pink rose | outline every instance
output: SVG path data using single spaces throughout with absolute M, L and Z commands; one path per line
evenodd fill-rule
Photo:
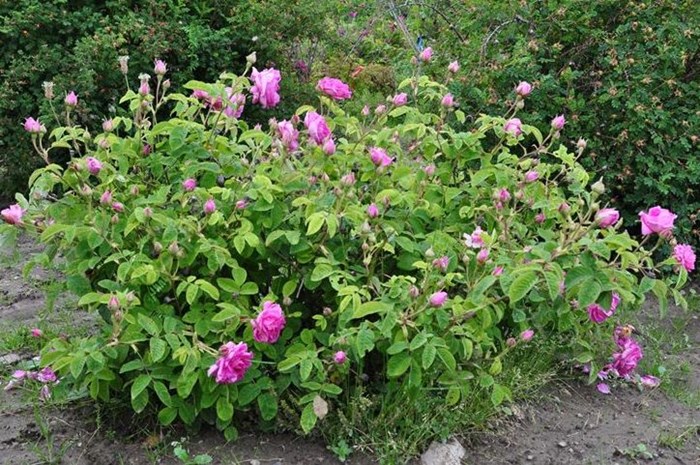
M 678 264 L 682 266 L 689 272 L 694 270 L 695 266 L 696 256 L 691 246 L 686 244 L 679 244 L 674 247 L 674 257 Z
M 636 368 L 639 362 L 643 357 L 643 353 L 640 346 L 632 339 L 630 337 L 622 347 L 621 346 L 622 351 L 613 354 L 613 361 L 610 367 L 615 370 L 620 377 L 626 377 L 632 373 Z
M 373 163 L 378 166 L 388 166 L 394 161 L 391 157 L 390 158 L 384 149 L 377 147 L 371 147 L 370 150 L 370 157 Z
M 459 71 L 460 67 L 458 61 L 452 61 L 448 66 L 448 71 L 452 73 L 456 73 Z
M 524 179 L 526 183 L 530 183 L 533 182 L 539 178 L 539 174 L 537 171 L 531 170 L 526 173 Z
M 124 208 L 124 206 L 122 203 L 118 202 L 113 202 L 112 205 L 111 204 L 113 210 L 117 212 L 123 212 Z
M 165 62 L 159 59 L 155 59 L 154 69 L 154 73 L 159 76 L 165 75 L 167 71 L 167 67 Z
M 256 319 L 251 321 L 253 328 L 253 333 L 255 341 L 265 343 L 275 343 L 279 338 L 280 334 L 284 327 L 286 322 L 285 317 L 281 308 L 278 304 L 271 301 L 266 301 L 263 305 L 263 309 L 259 314 Z
M 209 214 L 213 213 L 216 209 L 216 204 L 214 200 L 212 199 L 208 199 L 205 203 L 203 209 L 205 214 Z
M 382 104 L 379 104 L 375 109 L 375 114 L 380 115 L 386 112 L 386 105 Z
M 596 221 L 601 228 L 607 228 L 617 223 L 620 216 L 619 212 L 615 209 L 610 208 L 606 208 L 598 211 L 595 217 Z
M 147 81 L 142 81 L 139 87 L 138 92 L 141 96 L 147 96 L 150 92 L 150 87 Z
M 194 190 L 196 188 L 197 184 L 196 180 L 192 178 L 189 178 L 184 181 L 183 180 L 182 186 L 184 190 L 189 192 Z
M 13 204 L 9 208 L 3 209 L 0 213 L 6 223 L 14 225 L 21 224 L 22 220 L 25 210 L 20 207 L 19 204 Z
M 432 263 L 433 266 L 443 272 L 446 272 L 449 266 L 450 260 L 448 256 L 442 256 L 442 257 L 434 259 Z
M 235 207 L 237 210 L 241 210 L 245 209 L 248 205 L 248 204 L 247 200 L 243 199 L 236 201 Z
M 314 111 L 306 112 L 304 123 L 308 131 L 311 138 L 316 144 L 321 145 L 324 143 L 327 138 L 331 136 L 331 132 L 323 116 Z
M 447 108 L 450 108 L 454 106 L 454 99 L 452 94 L 451 93 L 447 93 L 442 99 L 441 101 L 441 105 Z
M 88 171 L 93 175 L 98 175 L 102 168 L 102 164 L 100 161 L 93 157 L 89 157 L 86 159 L 86 163 Z
M 546 218 L 544 213 L 538 213 L 535 217 L 535 219 L 536 223 L 540 224 L 544 222 Z
M 42 132 L 42 127 L 40 121 L 31 117 L 27 117 L 25 121 L 24 126 L 25 131 L 35 134 Z
M 31 329 L 31 335 L 36 338 L 38 338 L 42 337 L 43 333 L 39 328 L 35 328 Z
M 326 94 L 336 100 L 343 100 L 351 98 L 352 92 L 347 84 L 339 79 L 329 77 L 325 77 L 318 81 L 317 88 L 320 91 Z
M 432 294 L 429 298 L 429 302 L 430 306 L 435 307 L 441 307 L 446 301 L 448 297 L 448 296 L 447 292 L 441 291 Z
M 659 206 L 655 206 L 647 212 L 643 211 L 639 213 L 642 225 L 642 235 L 648 235 L 654 233 L 665 235 L 669 234 L 674 227 L 674 221 L 677 216 L 670 211 Z
M 65 100 L 65 104 L 68 106 L 73 106 L 71 107 L 77 106 L 78 102 L 78 98 L 74 91 L 71 91 L 70 93 L 66 95 Z
M 527 329 L 520 334 L 520 339 L 525 342 L 529 341 L 533 338 L 534 334 L 534 330 L 530 329 Z
M 532 89 L 532 85 L 526 81 L 522 81 L 517 85 L 516 90 L 516 94 L 517 94 L 521 97 L 525 97 L 529 95 L 531 93 Z
M 335 143 L 332 137 L 328 137 L 330 138 L 327 138 L 323 145 L 323 150 L 326 155 L 332 155 L 335 153 L 336 149 Z
M 228 342 L 219 349 L 220 356 L 208 371 L 208 376 L 214 376 L 216 382 L 220 384 L 230 384 L 235 383 L 243 379 L 252 362 L 253 354 L 248 351 L 247 344 L 243 342 L 236 344 L 232 342 Z
M 392 100 L 394 105 L 397 106 L 401 106 L 406 104 L 408 99 L 408 97 L 406 93 L 402 93 L 395 95 Z
M 557 115 L 551 122 L 551 127 L 556 130 L 559 131 L 563 128 L 566 122 L 565 117 L 562 115 Z
M 346 186 L 350 186 L 354 185 L 356 181 L 356 176 L 355 178 L 354 172 L 351 172 L 346 174 L 341 177 L 341 183 Z
M 419 58 L 424 62 L 428 62 L 431 60 L 433 51 L 431 47 L 427 47 L 419 54 Z
M 288 151 L 295 151 L 298 147 L 298 138 L 299 132 L 290 121 L 284 120 L 279 122 L 277 126 L 277 131 L 281 139 L 283 144 Z
M 361 114 L 366 117 L 367 116 L 370 114 L 370 109 L 368 105 L 364 105 L 364 106 L 361 111 Z
M 503 266 L 496 266 L 492 272 L 492 275 L 497 277 L 503 274 L 504 268 Z
M 489 249 L 483 248 L 477 253 L 477 254 L 476 258 L 478 263 L 482 264 L 486 262 L 489 256 Z
M 507 189 L 503 188 L 499 191 L 498 195 L 498 199 L 502 202 L 506 202 L 511 199 L 511 195 Z
M 516 137 L 522 134 L 522 127 L 521 129 L 522 124 L 519 118 L 513 118 L 505 122 L 504 131 L 511 134 Z
M 56 382 L 58 378 L 55 372 L 49 367 L 45 367 L 37 374 L 36 379 L 43 384 Z
M 260 103 L 263 108 L 273 108 L 279 103 L 280 99 L 279 91 L 281 78 L 280 72 L 273 68 L 266 69 L 260 72 L 254 67 L 251 74 L 253 85 L 251 89 L 253 96 L 253 103 Z
M 370 218 L 375 218 L 379 215 L 379 211 L 377 205 L 373 203 L 369 205 L 367 209 L 367 213 Z
M 481 248 L 485 245 L 482 235 L 484 231 L 478 226 L 474 230 L 471 234 L 463 233 L 464 242 L 467 247 L 476 249 Z
M 106 190 L 100 197 L 100 203 L 104 205 L 108 205 L 112 203 L 112 193 L 110 190 Z
M 244 94 L 240 93 L 234 93 L 232 87 L 226 87 L 226 91 L 228 98 L 228 104 L 224 111 L 225 115 L 230 118 L 240 118 L 244 109 L 246 98 Z
M 429 164 L 423 168 L 424 173 L 428 176 L 433 176 L 435 172 L 436 168 L 435 164 Z
M 336 364 L 340 365 L 345 363 L 347 359 L 346 353 L 343 351 L 337 351 L 334 355 L 333 360 Z
M 114 128 L 113 121 L 112 119 L 108 119 L 104 121 L 103 121 L 102 125 L 103 129 L 103 131 L 107 132 L 111 132 L 113 129 Z

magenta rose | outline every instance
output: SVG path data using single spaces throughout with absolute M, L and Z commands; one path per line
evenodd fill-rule
M 695 266 L 696 256 L 691 246 L 686 244 L 679 244 L 674 247 L 674 257 L 678 264 L 682 266 L 689 272 L 694 270 Z
M 299 146 L 298 142 L 298 138 L 299 132 L 291 122 L 286 120 L 280 121 L 277 126 L 277 130 L 283 144 L 288 151 L 295 151 Z
M 596 221 L 601 228 L 607 228 L 614 225 L 619 220 L 620 216 L 619 212 L 615 209 L 610 208 L 606 208 L 598 211 L 595 217 Z
M 317 88 L 320 91 L 326 94 L 336 100 L 343 100 L 351 98 L 352 92 L 347 84 L 339 79 L 329 77 L 325 77 L 318 81 Z
M 505 122 L 504 131 L 511 134 L 516 137 L 522 134 L 522 123 L 520 119 L 516 118 L 513 118 Z
M 392 100 L 394 105 L 397 106 L 401 106 L 406 104 L 408 99 L 408 97 L 406 93 L 402 93 L 395 95 Z
M 551 125 L 554 130 L 560 131 L 564 126 L 566 122 L 565 117 L 562 115 L 558 115 L 551 121 Z
M 88 171 L 93 175 L 98 175 L 102 168 L 102 164 L 100 161 L 93 157 L 89 157 L 86 159 L 86 163 Z
M 347 354 L 343 351 L 337 351 L 334 355 L 333 360 L 335 364 L 341 365 L 345 363 L 347 359 Z
M 633 339 L 629 338 L 623 346 L 621 347 L 622 351 L 613 354 L 613 361 L 610 367 L 615 370 L 620 377 L 626 377 L 632 373 L 636 368 L 639 362 L 643 358 L 643 354 L 641 348 Z
M 220 356 L 208 371 L 208 375 L 214 377 L 216 382 L 220 384 L 230 384 L 235 383 L 243 379 L 252 362 L 253 354 L 248 351 L 247 344 L 243 342 L 236 344 L 232 342 L 228 342 L 219 349 Z
M 273 108 L 279 103 L 280 99 L 279 91 L 281 78 L 280 72 L 273 68 L 266 69 L 262 71 L 253 68 L 251 75 L 253 83 L 251 90 L 253 97 L 253 103 L 259 103 L 264 108 Z
M 432 294 L 429 298 L 429 302 L 430 306 L 435 307 L 441 307 L 446 301 L 448 297 L 448 296 L 447 292 L 441 291 Z
M 42 127 L 40 121 L 31 117 L 27 117 L 25 121 L 24 126 L 25 131 L 29 132 L 30 133 L 38 133 L 42 132 Z
M 284 327 L 286 322 L 283 312 L 279 304 L 271 301 L 266 301 L 263 305 L 263 309 L 255 319 L 251 321 L 253 328 L 253 334 L 255 341 L 265 343 L 275 343 L 279 338 L 280 334 Z
M 316 144 L 321 145 L 324 143 L 327 138 L 331 136 L 331 132 L 323 116 L 314 111 L 306 112 L 304 123 L 308 131 L 311 138 Z
M 534 330 L 530 329 L 527 329 L 520 334 L 520 339 L 525 342 L 529 341 L 533 338 L 534 334 Z
M 516 87 L 516 93 L 521 97 L 525 97 L 529 95 L 531 93 L 532 89 L 532 85 L 529 83 L 525 81 L 521 81 Z
M 677 216 L 670 211 L 659 206 L 655 206 L 647 212 L 642 211 L 639 214 L 642 225 L 642 235 L 649 235 L 653 233 L 664 235 L 669 234 L 674 227 L 674 221 Z
M 371 147 L 370 150 L 370 157 L 373 163 L 378 166 L 388 166 L 394 161 L 391 157 L 390 158 L 384 149 L 377 147 Z

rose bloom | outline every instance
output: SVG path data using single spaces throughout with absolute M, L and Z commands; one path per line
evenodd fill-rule
M 161 76 L 167 73 L 167 67 L 165 62 L 159 59 L 155 60 L 154 68 L 154 72 L 155 74 Z
M 209 214 L 213 213 L 216 209 L 216 205 L 214 200 L 212 199 L 208 199 L 205 203 L 203 209 L 205 214 Z
M 525 342 L 529 341 L 533 338 L 534 334 L 534 330 L 530 329 L 523 331 L 520 335 L 520 339 Z
M 326 94 L 336 100 L 343 100 L 351 98 L 352 92 L 347 84 L 339 79 L 329 77 L 325 77 L 318 81 L 317 88 L 320 91 Z
M 0 214 L 6 223 L 16 225 L 22 223 L 22 217 L 25 212 L 25 210 L 21 208 L 19 204 L 14 204 L 7 208 L 0 211 Z
M 379 211 L 377 205 L 373 203 L 369 205 L 367 209 L 367 213 L 370 218 L 375 218 L 379 215 Z
M 478 252 L 476 257 L 477 261 L 477 262 L 482 264 L 487 261 L 487 260 L 489 256 L 489 249 L 483 248 Z
M 587 307 L 590 320 L 595 323 L 601 323 L 608 319 L 614 313 L 611 311 L 607 311 L 598 304 L 592 304 Z
M 522 127 L 521 129 L 522 124 L 521 120 L 517 118 L 513 118 L 505 122 L 504 131 L 516 137 L 522 134 Z
M 337 351 L 334 355 L 333 359 L 334 363 L 339 364 L 343 364 L 346 362 L 347 358 L 346 353 L 343 351 Z
M 27 117 L 25 121 L 24 126 L 25 131 L 29 132 L 30 133 L 39 133 L 42 131 L 42 127 L 40 122 L 39 119 L 35 119 L 31 117 Z
M 443 97 L 441 101 L 441 105 L 447 108 L 454 106 L 454 99 L 452 94 L 448 93 Z
M 532 85 L 529 83 L 525 81 L 521 81 L 517 86 L 516 88 L 516 92 L 519 96 L 524 97 L 528 96 L 531 93 L 532 89 Z
M 442 256 L 442 257 L 434 259 L 432 263 L 432 265 L 438 269 L 443 272 L 446 272 L 449 266 L 450 260 L 448 256 Z
M 562 115 L 557 115 L 551 122 L 551 124 L 552 128 L 558 131 L 562 129 L 563 129 L 564 126 L 566 122 L 565 117 Z
M 408 97 L 406 93 L 402 93 L 395 95 L 392 100 L 394 105 L 397 106 L 401 106 L 406 104 L 407 103 Z
M 78 98 L 74 91 L 71 91 L 70 93 L 66 95 L 65 100 L 65 104 L 69 106 L 77 106 L 78 102 Z
M 330 138 L 327 138 L 323 145 L 323 150 L 326 155 L 333 155 L 336 151 L 336 146 L 334 141 L 332 137 L 328 137 Z
M 431 47 L 427 47 L 420 53 L 419 57 L 422 61 L 427 62 L 431 60 L 433 51 Z
M 448 297 L 448 296 L 447 292 L 441 291 L 432 294 L 429 298 L 429 304 L 433 307 L 441 307 L 446 301 Z
M 281 139 L 283 144 L 288 151 L 295 151 L 298 147 L 298 138 L 299 132 L 290 121 L 284 120 L 279 122 L 277 126 L 277 131 Z
M 314 111 L 306 112 L 304 123 L 309 133 L 309 135 L 316 144 L 321 145 L 324 143 L 327 138 L 331 136 L 331 132 L 323 116 Z
M 485 244 L 482 235 L 484 232 L 478 225 L 471 234 L 465 233 L 463 234 L 464 242 L 467 247 L 477 249 L 483 247 Z
M 633 339 L 629 338 L 622 348 L 622 351 L 613 354 L 613 361 L 611 365 L 612 369 L 614 369 L 620 377 L 627 377 L 635 370 L 639 362 L 643 358 L 643 354 L 641 348 Z
M 279 338 L 280 334 L 286 323 L 285 317 L 279 304 L 271 301 L 266 301 L 263 305 L 263 309 L 255 319 L 251 321 L 253 328 L 253 334 L 255 341 L 265 343 L 275 343 Z
M 191 178 L 189 178 L 182 182 L 183 189 L 186 191 L 192 191 L 196 188 L 197 184 L 195 179 Z
M 620 216 L 619 212 L 615 209 L 610 208 L 606 208 L 598 211 L 595 217 L 596 221 L 601 228 L 607 228 L 613 225 L 618 221 Z
M 678 263 L 682 266 L 689 272 L 694 270 L 695 266 L 696 256 L 691 246 L 686 244 L 679 244 L 674 247 L 674 257 Z
M 384 149 L 377 147 L 371 147 L 370 150 L 370 157 L 373 163 L 378 166 L 388 166 L 392 163 L 393 159 L 390 157 L 388 155 Z
M 524 179 L 526 183 L 530 183 L 533 182 L 539 178 L 539 174 L 537 171 L 531 170 L 526 173 Z
M 674 221 L 677 216 L 670 211 L 659 206 L 655 206 L 647 212 L 642 211 L 639 214 L 642 225 L 642 235 L 649 235 L 655 233 L 665 235 L 671 232 L 674 227 Z
M 230 118 L 240 118 L 244 109 L 246 98 L 244 94 L 240 93 L 234 93 L 233 88 L 229 87 L 225 88 L 228 98 L 228 104 L 224 111 L 225 115 Z
M 243 379 L 252 362 L 253 354 L 248 351 L 247 344 L 243 342 L 236 344 L 232 342 L 228 342 L 219 349 L 220 356 L 208 371 L 208 375 L 214 377 L 216 382 L 220 384 L 230 384 L 235 383 Z
M 280 99 L 279 91 L 281 78 L 280 72 L 273 68 L 266 69 L 262 71 L 253 68 L 251 75 L 253 83 L 251 90 L 253 97 L 253 103 L 260 103 L 263 108 L 273 108 L 279 103 Z
M 86 163 L 88 171 L 93 175 L 98 175 L 102 168 L 102 165 L 100 161 L 93 157 L 89 157 L 86 159 Z

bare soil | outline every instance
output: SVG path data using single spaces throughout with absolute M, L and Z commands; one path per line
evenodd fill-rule
M 641 391 L 632 386 L 616 386 L 610 395 L 603 395 L 579 379 L 561 380 L 548 386 L 532 401 L 511 406 L 513 416 L 494 418 L 488 430 L 463 434 L 459 437 L 468 451 L 462 463 L 474 465 L 519 464 L 619 464 L 648 463 L 659 464 L 700 465 L 700 322 L 698 309 L 691 309 L 691 314 L 685 316 L 687 324 L 677 336 L 685 341 L 684 349 L 663 362 L 670 367 L 685 366 L 685 376 L 676 380 L 676 392 L 688 394 L 669 396 L 661 389 Z M 137 424 L 122 429 L 102 423 L 100 413 L 91 405 L 74 405 L 58 408 L 35 402 L 35 394 L 18 389 L 6 391 L 0 389 L 0 464 L 44 464 L 51 455 L 56 464 L 85 465 L 109 465 L 182 464 L 172 454 L 170 443 L 179 433 L 170 432 L 167 439 L 127 433 L 140 430 Z M 185 439 L 184 444 L 192 456 L 205 453 L 213 456 L 215 464 L 288 465 L 337 464 L 341 463 L 320 441 L 304 439 L 290 434 L 242 433 L 235 443 L 227 443 L 217 431 L 206 430 Z M 0 269 L 0 333 L 6 333 L 20 327 L 33 328 L 38 322 L 94 326 L 92 316 L 76 310 L 72 298 L 59 299 L 56 311 L 47 311 L 41 284 L 56 277 L 42 270 L 34 270 L 28 280 L 22 279 L 20 263 Z M 18 350 L 15 357 L 3 358 L 7 353 L 0 353 L 0 388 L 4 386 L 18 362 L 11 359 L 29 360 L 36 354 Z M 648 326 L 657 324 L 655 304 L 650 301 L 643 310 Z M 371 457 L 354 454 L 346 463 L 364 465 L 376 463 Z M 18 251 L 24 259 L 37 247 L 31 242 L 23 240 Z M 679 330 L 669 325 L 667 331 Z

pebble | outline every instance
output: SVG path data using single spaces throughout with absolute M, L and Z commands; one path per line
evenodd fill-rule
M 10 365 L 18 362 L 21 361 L 21 357 L 18 355 L 14 353 L 11 353 L 0 356 L 0 365 Z
M 455 439 L 447 443 L 440 443 L 433 441 L 425 452 L 421 456 L 421 465 L 460 465 L 466 452 L 463 446 Z
M 526 457 L 528 461 L 530 461 L 534 460 L 534 456 L 533 455 L 529 455 Z
M 564 448 L 567 446 L 567 442 L 565 441 L 560 441 L 558 444 L 559 447 Z

